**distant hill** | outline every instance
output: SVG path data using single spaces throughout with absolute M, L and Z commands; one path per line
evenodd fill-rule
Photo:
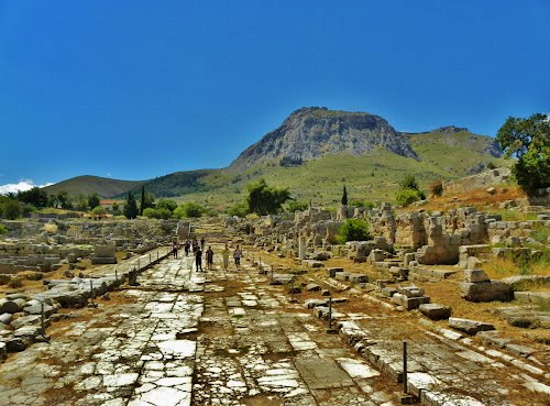
M 275 160 L 286 160 L 290 163 L 299 163 L 316 159 L 329 154 L 343 154 L 357 156 L 365 155 L 377 148 L 382 148 L 401 156 L 416 159 L 417 155 L 408 143 L 407 139 L 398 132 L 381 117 L 367 113 L 357 112 L 334 111 L 323 108 L 312 107 L 300 109 L 294 112 L 284 121 L 280 127 L 267 134 L 259 141 L 242 152 L 236 160 L 231 163 L 230 168 L 242 170 L 250 168 L 260 164 Z
M 401 133 L 409 138 L 409 143 L 418 155 L 419 159 L 423 162 L 438 166 L 447 171 L 459 176 L 466 176 L 481 172 L 486 168 L 493 158 L 497 159 L 503 156 L 502 152 L 498 144 L 493 138 L 486 136 L 473 134 L 465 128 L 460 128 L 452 126 L 437 129 L 429 132 L 419 133 Z
M 141 187 L 141 185 L 145 184 L 149 181 L 134 181 L 120 180 L 95 176 L 85 175 L 68 179 L 50 186 L 45 187 L 44 190 L 49 194 L 59 193 L 64 191 L 71 195 L 86 194 L 86 195 L 96 193 L 103 198 L 109 198 L 121 195 L 126 193 L 130 190 Z
M 170 197 L 179 200 L 193 200 L 199 203 L 222 209 L 244 198 L 248 183 L 262 177 L 271 185 L 289 188 L 292 195 L 298 199 L 307 201 L 311 199 L 319 204 L 338 204 L 341 196 L 342 186 L 346 184 L 350 198 L 375 201 L 385 200 L 392 201 L 400 181 L 408 174 L 414 174 L 423 188 L 436 179 L 446 180 L 459 178 L 480 172 L 490 166 L 507 166 L 511 162 L 502 158 L 502 153 L 492 137 L 474 134 L 463 128 L 451 126 L 421 133 L 406 133 L 397 131 L 382 118 L 371 114 L 327 110 L 326 108 L 303 108 L 292 113 L 279 128 L 267 134 L 247 149 L 227 168 L 178 172 L 145 181 L 125 181 L 88 176 L 71 179 L 45 188 L 49 192 L 67 190 L 70 194 L 95 192 L 104 197 L 122 197 L 130 191 L 139 193 L 142 186 L 157 197 Z

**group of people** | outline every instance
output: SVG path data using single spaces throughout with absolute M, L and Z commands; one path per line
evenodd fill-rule
M 191 251 L 195 257 L 196 272 L 203 272 L 202 262 L 203 252 L 206 258 L 206 267 L 209 271 L 213 265 L 213 259 L 214 253 L 210 245 L 205 252 L 204 252 L 205 242 L 204 236 L 200 241 L 200 243 L 195 239 L 191 242 L 187 239 L 183 245 L 186 257 Z M 228 270 L 229 266 L 229 258 L 231 253 L 227 244 L 225 244 L 225 248 L 222 252 L 222 264 L 223 270 Z M 238 244 L 233 252 L 233 257 L 236 268 L 240 270 L 240 265 L 242 254 L 242 250 Z M 180 247 L 179 243 L 176 238 L 172 242 L 172 253 L 174 258 L 178 258 L 178 251 Z

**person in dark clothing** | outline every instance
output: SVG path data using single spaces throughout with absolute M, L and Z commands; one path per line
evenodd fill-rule
M 190 244 L 189 240 L 186 240 L 185 244 L 184 245 L 185 255 L 188 256 L 190 249 Z
M 172 249 L 173 257 L 176 258 L 178 257 L 178 251 L 179 245 L 177 240 L 173 240 L 172 245 Z
M 196 271 L 199 272 L 203 272 L 202 263 L 202 251 L 199 249 L 201 248 L 197 246 L 194 255 L 195 253 L 195 257 Z
M 203 236 L 200 241 L 201 249 L 203 251 L 204 251 L 205 245 L 205 239 Z
M 212 251 L 211 246 L 209 246 L 207 251 L 206 252 L 206 258 L 207 266 L 207 270 L 210 270 L 213 264 L 213 249 Z

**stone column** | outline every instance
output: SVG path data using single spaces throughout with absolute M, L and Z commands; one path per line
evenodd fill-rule
M 300 260 L 304 260 L 306 257 L 306 239 L 302 236 L 300 236 L 298 240 L 298 257 Z

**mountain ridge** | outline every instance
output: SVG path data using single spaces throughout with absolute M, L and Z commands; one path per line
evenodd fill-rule
M 447 126 L 421 133 L 398 132 L 383 118 L 372 114 L 359 112 L 347 112 L 316 107 L 305 107 L 290 114 L 278 128 L 266 134 L 258 141 L 246 149 L 226 168 L 177 172 L 142 181 L 128 181 L 95 177 L 75 177 L 45 188 L 49 193 L 60 192 L 70 185 L 69 193 L 92 191 L 105 198 L 122 197 L 130 191 L 137 192 L 143 186 L 157 197 L 181 197 L 185 199 L 202 196 L 207 203 L 213 199 L 233 201 L 246 190 L 246 184 L 259 177 L 283 186 L 288 184 L 296 190 L 296 194 L 307 198 L 308 185 L 315 182 L 316 177 L 339 183 L 334 194 L 340 193 L 342 179 L 354 179 L 358 186 L 363 182 L 376 185 L 378 181 L 357 178 L 356 173 L 369 177 L 383 175 L 376 169 L 384 168 L 383 176 L 394 181 L 405 173 L 418 174 L 420 181 L 426 183 L 435 179 L 453 179 L 481 171 L 490 164 L 500 166 L 502 153 L 492 137 L 473 134 L 463 127 Z M 339 180 L 324 172 L 332 170 L 340 175 Z M 286 169 L 284 162 L 285 158 L 290 163 Z M 363 167 L 351 167 L 352 162 Z M 313 168 L 320 173 L 309 173 Z M 302 185 L 306 178 L 310 184 Z M 109 187 L 111 181 L 117 187 Z M 301 179 L 291 180 L 295 175 Z M 305 165 L 317 161 L 316 165 Z

